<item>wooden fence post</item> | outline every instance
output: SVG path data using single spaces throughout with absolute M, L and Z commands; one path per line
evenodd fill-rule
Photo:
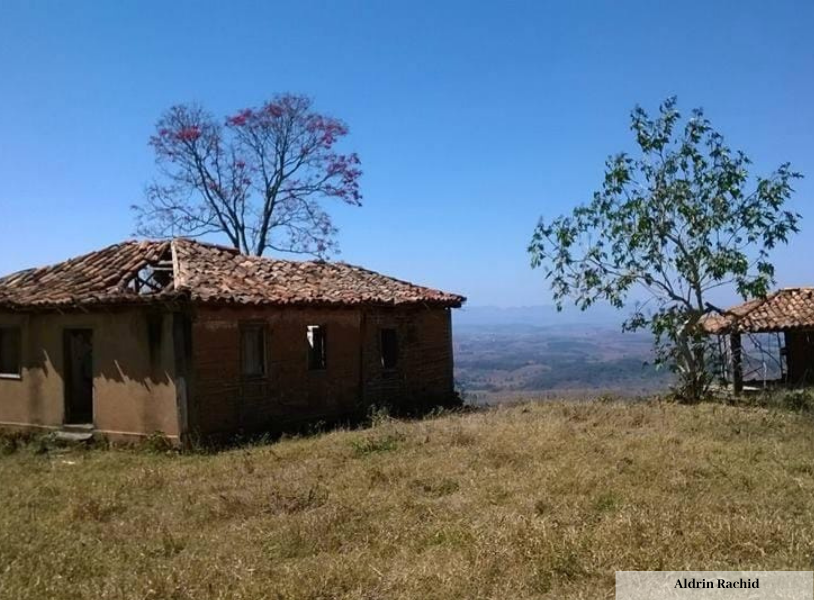
M 730 347 L 732 359 L 732 372 L 734 393 L 739 394 L 743 392 L 743 387 L 742 349 L 741 338 L 740 333 L 730 333 Z

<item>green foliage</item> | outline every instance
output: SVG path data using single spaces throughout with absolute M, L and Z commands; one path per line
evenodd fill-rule
M 812 412 L 814 409 L 814 399 L 810 390 L 792 390 L 783 395 L 782 401 L 784 406 L 789 409 L 798 412 Z
M 649 328 L 655 336 L 658 363 L 668 366 L 679 374 L 678 396 L 695 401 L 705 394 L 711 381 L 710 350 L 698 323 L 712 308 L 708 303 L 708 292 L 722 286 L 732 286 L 743 298 L 765 296 L 773 282 L 774 270 L 768 253 L 798 230 L 800 215 L 783 208 L 793 192 L 792 181 L 802 176 L 785 163 L 768 177 L 750 177 L 750 160 L 743 152 L 731 150 L 698 108 L 683 125 L 673 97 L 661 104 L 658 118 L 652 118 L 639 106 L 631 113 L 631 124 L 639 149 L 638 157 L 620 153 L 607 159 L 603 185 L 590 202 L 576 207 L 570 215 L 539 221 L 529 247 L 533 267 L 543 269 L 559 309 L 567 297 L 583 310 L 601 300 L 621 309 L 636 288 L 646 290 L 648 297 L 625 322 L 625 330 Z
M 807 388 L 802 388 L 798 389 L 769 389 L 759 393 L 748 395 L 737 399 L 737 404 L 749 406 L 754 406 L 789 411 L 799 413 L 810 414 L 814 413 L 814 390 Z
M 170 439 L 160 431 L 157 431 L 150 434 L 143 440 L 142 445 L 143 449 L 148 452 L 159 454 L 171 452 L 175 452 L 177 449 Z
M 20 450 L 28 441 L 22 434 L 16 432 L 8 433 L 2 432 L 4 433 L 0 433 L 0 456 L 14 454 Z
M 0 456 L 10 455 L 24 451 L 37 455 L 43 455 L 48 453 L 55 448 L 55 443 L 54 436 L 50 434 L 23 432 L 0 432 Z
M 435 479 L 431 478 L 419 478 L 413 483 L 416 489 L 431 497 L 442 497 L 456 492 L 460 489 L 460 485 L 456 480 L 448 478 Z
M 622 504 L 622 501 L 617 494 L 612 491 L 603 491 L 596 499 L 594 503 L 595 510 L 599 513 L 612 511 Z
M 360 457 L 376 453 L 387 452 L 393 451 L 397 449 L 400 441 L 404 438 L 398 434 L 390 433 L 383 433 L 376 435 L 371 435 L 356 439 L 352 439 L 350 442 L 356 456 Z

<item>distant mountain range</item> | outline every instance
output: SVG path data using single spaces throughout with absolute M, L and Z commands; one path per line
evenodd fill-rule
M 487 306 L 469 307 L 454 311 L 455 376 L 459 387 L 472 403 L 493 403 L 516 397 L 557 396 L 570 395 L 579 397 L 605 392 L 628 396 L 647 395 L 666 388 L 670 375 L 653 367 L 652 337 L 646 332 L 622 333 L 621 324 L 628 314 L 606 306 L 597 306 L 583 312 L 571 307 L 559 312 L 551 305 L 503 308 Z

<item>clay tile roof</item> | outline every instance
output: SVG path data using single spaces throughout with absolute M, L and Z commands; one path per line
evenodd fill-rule
M 134 275 L 149 265 L 157 263 L 170 252 L 170 242 L 131 242 L 118 244 L 50 266 L 26 270 L 0 278 L 0 307 L 19 308 L 58 308 L 92 304 L 143 302 L 149 299 L 128 286 Z M 175 290 L 167 290 L 162 293 L 151 295 L 150 301 L 173 294 Z
M 798 329 L 814 329 L 814 288 L 806 287 L 780 289 L 764 298 L 751 300 L 728 309 L 722 314 L 710 314 L 702 322 L 705 331 L 712 334 L 721 334 L 735 332 L 748 332 L 752 333 L 771 332 Z
M 234 249 L 180 238 L 171 241 L 125 242 L 48 267 L 23 271 L 0 278 L 0 307 L 22 309 L 140 303 L 186 298 L 198 303 L 261 305 L 428 305 L 458 307 L 465 301 L 464 297 L 412 284 L 348 264 L 316 261 L 300 262 L 247 256 Z M 150 276 L 154 270 L 160 273 L 154 280 Z M 143 285 L 142 280 L 150 280 L 150 286 Z

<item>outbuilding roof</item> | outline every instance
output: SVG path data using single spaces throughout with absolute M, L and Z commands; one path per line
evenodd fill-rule
M 722 334 L 736 332 L 764 333 L 800 329 L 814 329 L 814 288 L 808 287 L 781 288 L 764 298 L 754 299 L 732 307 L 720 314 L 710 314 L 702 322 L 705 331 L 712 334 Z
M 170 241 L 127 241 L 50 266 L 22 271 L 0 278 L 0 307 L 21 310 L 80 307 L 116 304 L 135 304 L 187 299 L 197 303 L 243 305 L 315 305 L 338 306 L 363 305 L 425 305 L 460 307 L 465 297 L 417 285 L 342 262 L 294 261 L 247 256 L 235 249 L 183 238 Z

